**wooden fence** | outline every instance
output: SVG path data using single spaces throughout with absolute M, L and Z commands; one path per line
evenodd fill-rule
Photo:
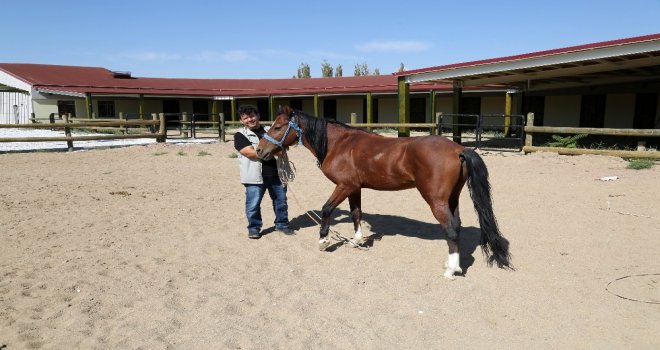
M 595 135 L 645 137 L 660 137 L 660 129 L 626 129 L 604 128 L 564 127 L 538 126 L 534 126 L 534 113 L 529 113 L 527 119 L 527 124 L 524 129 L 526 135 L 523 152 L 527 153 L 539 151 L 553 152 L 566 155 L 596 154 L 601 155 L 615 156 L 625 158 L 656 158 L 660 159 L 660 152 L 656 151 L 644 151 L 640 150 L 636 151 L 597 149 L 573 148 L 533 146 L 533 136 L 535 133 L 558 134 L 580 134 Z
M 0 142 L 67 142 L 68 150 L 73 151 L 73 142 L 78 141 L 121 139 L 156 138 L 157 142 L 165 142 L 167 135 L 164 115 L 161 113 L 157 119 L 153 120 L 141 120 L 107 119 L 102 120 L 94 119 L 69 119 L 70 115 L 64 116 L 63 122 L 43 124 L 39 123 L 29 124 L 0 124 L 0 129 L 4 128 L 19 129 L 63 129 L 66 136 L 38 137 L 0 138 Z M 71 136 L 71 129 L 90 129 L 90 130 L 111 128 L 118 129 L 132 127 L 155 127 L 159 127 L 157 133 L 154 128 L 150 130 L 144 128 L 144 133 L 130 134 L 79 135 Z M 40 119 L 33 118 L 33 122 Z

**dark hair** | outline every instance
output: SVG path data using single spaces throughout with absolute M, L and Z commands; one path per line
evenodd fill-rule
M 239 120 L 241 116 L 245 114 L 247 115 L 254 114 L 259 115 L 259 113 L 257 107 L 253 105 L 247 104 L 239 106 L 237 113 L 239 118 Z

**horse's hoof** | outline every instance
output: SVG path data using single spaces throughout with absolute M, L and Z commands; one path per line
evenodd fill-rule
M 320 240 L 319 241 L 319 249 L 320 251 L 324 251 L 328 248 L 330 244 L 330 240 L 328 239 L 322 239 Z
M 454 270 L 452 269 L 447 269 L 444 274 L 444 277 L 449 280 L 454 281 L 456 278 L 454 274 Z

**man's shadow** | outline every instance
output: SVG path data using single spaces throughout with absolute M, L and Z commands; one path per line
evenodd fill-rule
M 393 215 L 371 214 L 362 212 L 362 220 L 371 227 L 369 236 L 365 238 L 364 246 L 371 248 L 376 241 L 380 241 L 382 237 L 400 235 L 427 240 L 446 240 L 447 236 L 438 223 L 430 223 Z M 464 273 L 473 265 L 475 260 L 473 255 L 480 243 L 481 230 L 477 227 L 462 227 L 459 240 L 460 258 L 460 265 Z M 320 227 L 320 211 L 308 212 L 290 220 L 291 226 L 297 229 L 313 227 Z M 330 219 L 330 229 L 332 234 L 333 225 L 340 223 L 353 223 L 350 214 L 347 210 L 336 209 Z M 325 251 L 333 251 L 346 243 L 346 239 L 341 239 L 329 246 Z M 345 238 L 353 238 L 352 229 L 350 236 Z

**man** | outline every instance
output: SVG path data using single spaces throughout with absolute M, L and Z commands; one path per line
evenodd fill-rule
M 248 224 L 248 238 L 257 239 L 261 237 L 262 220 L 260 204 L 267 190 L 272 200 L 275 217 L 275 229 L 285 234 L 290 235 L 295 233 L 289 226 L 286 190 L 279 178 L 276 160 L 262 161 L 257 157 L 256 148 L 260 140 L 267 131 L 260 123 L 260 116 L 257 108 L 252 105 L 241 105 L 238 110 L 238 115 L 243 126 L 234 136 L 234 146 L 238 153 L 241 183 L 244 185 L 246 197 L 245 207 Z

